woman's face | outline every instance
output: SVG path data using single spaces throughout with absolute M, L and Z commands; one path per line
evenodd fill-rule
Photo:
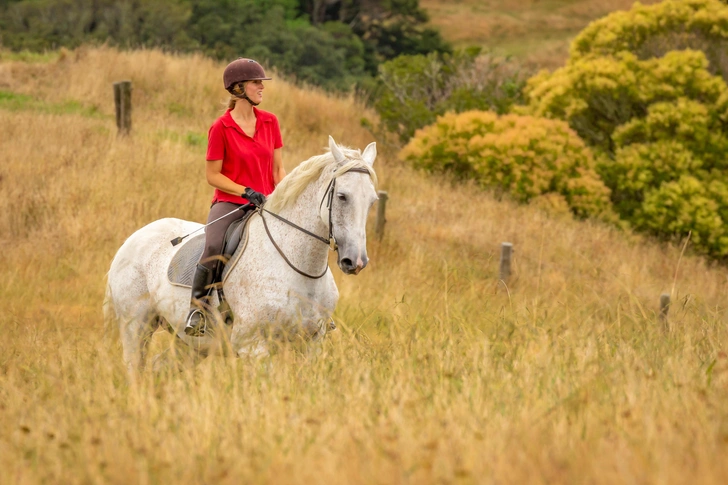
M 245 88 L 245 92 L 249 99 L 255 103 L 259 103 L 263 100 L 263 95 L 264 85 L 262 80 L 256 80 L 247 82 Z

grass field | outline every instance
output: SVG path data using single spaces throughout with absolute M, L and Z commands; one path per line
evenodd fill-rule
M 444 38 L 452 42 L 456 47 L 481 46 L 500 54 L 512 55 L 533 67 L 553 69 L 562 65 L 566 60 L 571 39 L 590 22 L 617 10 L 629 10 L 634 0 L 510 0 L 457 0 L 449 2 L 438 0 L 420 0 L 420 6 L 430 14 L 430 24 L 440 30 Z M 642 5 L 657 4 L 657 0 L 642 0 Z
M 0 307 L 0 483 L 125 483 L 416 484 L 455 483 L 723 484 L 728 480 L 728 332 L 726 328 L 727 269 L 681 251 L 682 243 L 659 245 L 597 223 L 583 222 L 498 200 L 476 188 L 413 172 L 384 147 L 375 167 L 389 199 L 385 239 L 369 242 L 371 264 L 356 278 L 333 269 L 342 296 L 334 318 L 339 326 L 317 351 L 305 353 L 285 348 L 270 360 L 253 362 L 215 357 L 180 373 L 144 374 L 136 384 L 128 383 L 117 343 L 104 341 L 101 311 L 106 271 L 117 248 L 132 231 L 160 217 L 204 220 L 211 194 L 203 179 L 206 128 L 221 111 L 220 64 L 196 56 L 174 57 L 155 51 L 120 52 L 105 48 L 76 50 L 26 60 L 0 54 Z M 277 78 L 269 83 L 263 107 L 276 113 L 282 123 L 287 168 L 323 150 L 329 134 L 344 144 L 362 148 L 374 138 L 359 122 L 375 116 L 351 97 L 335 98 L 296 88 Z M 118 139 L 113 120 L 112 82 L 130 78 L 134 87 L 133 135 Z M 498 253 L 503 241 L 515 244 L 514 275 L 506 287 L 498 281 Z M 656 316 L 660 293 L 673 295 L 667 327 Z M 163 331 L 153 338 L 155 352 L 170 347 L 170 337 Z

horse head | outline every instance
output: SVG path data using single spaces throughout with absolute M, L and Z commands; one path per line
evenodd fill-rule
M 345 274 L 357 274 L 366 267 L 368 260 L 366 246 L 366 223 L 368 213 L 374 202 L 378 199 L 370 173 L 376 156 L 376 143 L 370 143 L 360 155 L 358 151 L 348 150 L 338 146 L 332 137 L 329 137 L 329 147 L 336 163 L 332 181 L 323 197 L 328 203 L 321 204 L 321 216 L 330 229 L 329 234 L 338 250 L 338 266 Z

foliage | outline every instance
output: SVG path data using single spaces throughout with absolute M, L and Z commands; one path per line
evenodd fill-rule
M 415 130 L 434 122 L 437 117 L 448 111 L 462 112 L 475 109 L 505 113 L 512 105 L 520 100 L 524 78 L 518 65 L 511 60 L 484 54 L 477 48 L 449 54 L 432 53 L 427 55 L 401 56 L 380 66 L 380 80 L 381 86 L 374 104 L 383 124 L 389 132 L 397 135 L 404 143 L 415 134 Z
M 728 79 L 728 60 L 724 54 L 728 45 L 728 9 L 718 0 L 668 0 L 657 4 L 647 6 L 636 3 L 632 10 L 615 12 L 599 20 L 593 22 L 578 35 L 572 43 L 570 56 L 571 62 L 586 58 L 609 56 L 626 51 L 634 53 L 640 59 L 660 57 L 670 51 L 686 49 L 702 50 L 710 62 L 710 69 Z
M 420 130 L 401 152 L 399 157 L 427 171 L 450 172 L 462 178 L 473 178 L 483 186 L 500 189 L 523 202 L 548 194 L 559 194 L 575 214 L 582 217 L 591 216 L 611 217 L 609 191 L 595 172 L 595 163 L 591 152 L 565 122 L 527 116 L 511 115 L 500 116 L 493 112 L 469 111 L 460 114 L 448 113 L 438 118 L 436 123 Z
M 629 52 L 622 52 L 610 57 L 587 58 L 574 61 L 552 73 L 542 72 L 528 80 L 525 92 L 527 107 L 517 110 L 522 113 L 567 120 L 572 128 L 589 144 L 612 154 L 615 148 L 612 136 L 616 128 L 634 118 L 645 116 L 650 105 L 657 102 L 669 102 L 684 98 L 709 105 L 716 104 L 725 91 L 725 84 L 720 77 L 714 76 L 707 71 L 708 62 L 703 52 L 686 50 L 670 52 L 663 57 L 641 61 Z
M 241 56 L 255 58 L 267 65 L 272 66 L 300 81 L 315 84 L 330 89 L 346 90 L 359 78 L 365 76 L 363 68 L 363 45 L 357 36 L 346 25 L 314 27 L 303 18 L 292 18 L 297 14 L 286 2 L 257 0 L 222 2 L 218 0 L 196 0 L 193 4 L 193 17 L 196 21 L 190 27 L 191 34 L 206 54 L 222 59 L 231 59 Z
M 690 232 L 692 243 L 701 250 L 715 257 L 723 257 L 728 256 L 728 186 L 723 179 L 704 180 L 684 173 L 676 180 L 661 184 L 658 188 L 647 193 L 641 209 L 634 221 L 636 227 L 658 235 L 671 234 L 681 235 Z
M 429 19 L 427 13 L 419 7 L 419 0 L 382 0 L 374 2 L 362 0 L 300 0 L 300 9 L 314 25 L 322 25 L 328 22 L 335 22 L 350 28 L 363 42 L 365 49 L 363 58 L 368 74 L 375 76 L 380 63 L 402 55 L 425 54 L 431 52 L 450 52 L 451 48 L 438 31 L 425 25 Z
M 134 2 L 130 0 L 115 1 L 111 0 L 45 0 L 27 1 L 9 3 L 2 13 L 6 21 L 0 25 L 3 45 L 15 50 L 26 49 L 39 51 L 61 47 L 74 47 L 89 41 L 103 42 L 109 40 L 116 44 L 129 47 L 141 45 L 152 46 L 167 46 L 174 49 L 186 49 L 194 46 L 184 27 L 190 18 L 190 10 L 186 3 L 180 0 L 157 0 L 153 2 Z
M 422 27 L 428 18 L 416 0 L 393 0 L 385 2 L 316 1 L 296 0 L 155 0 L 140 2 L 133 0 L 25 0 L 0 3 L 0 43 L 14 50 L 28 49 L 38 51 L 63 47 L 73 48 L 85 43 L 105 43 L 125 47 L 160 47 L 177 51 L 202 51 L 216 59 L 229 60 L 242 56 L 253 57 L 301 81 L 322 86 L 328 89 L 346 90 L 358 83 L 366 83 L 376 74 L 379 63 L 403 53 L 407 54 L 448 51 L 449 47 L 434 30 Z
M 598 171 L 609 188 L 616 212 L 635 227 L 664 238 L 683 238 L 690 232 L 693 245 L 700 251 L 721 258 L 728 255 L 728 238 L 723 227 L 728 225 L 728 212 L 725 208 L 726 167 L 725 154 L 728 147 L 728 86 L 725 81 L 724 53 L 728 40 L 728 8 L 716 0 L 687 0 L 682 2 L 670 1 L 647 7 L 638 4 L 628 12 L 615 13 L 590 25 L 574 40 L 568 65 L 552 73 L 543 72 L 528 81 L 525 93 L 527 105 L 518 112 L 565 120 L 589 144 L 600 152 Z
M 692 243 L 700 250 L 717 257 L 728 256 L 728 211 L 726 207 L 726 162 L 724 154 L 728 148 L 728 140 L 719 117 L 706 106 L 696 102 L 682 98 L 674 102 L 654 103 L 648 110 L 647 115 L 624 124 L 615 131 L 614 138 L 619 147 L 613 160 L 604 159 L 599 168 L 605 182 L 612 190 L 612 198 L 617 212 L 637 228 L 662 236 L 684 236 L 691 232 Z

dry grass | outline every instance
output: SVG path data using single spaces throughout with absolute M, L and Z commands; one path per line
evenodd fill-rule
M 655 245 L 598 224 L 580 222 L 497 200 L 471 187 L 452 187 L 447 180 L 427 177 L 401 166 L 385 151 L 377 162 L 382 189 L 390 191 L 387 231 L 383 242 L 370 241 L 371 266 L 356 278 L 334 271 L 342 295 L 335 319 L 340 326 L 317 353 L 302 354 L 288 348 L 265 363 L 212 358 L 179 374 L 146 375 L 135 385 L 127 384 L 117 344 L 108 348 L 102 341 L 101 306 L 105 273 L 116 249 L 133 230 L 157 218 L 170 216 L 203 220 L 211 193 L 203 182 L 204 134 L 224 97 L 218 81 L 223 66 L 198 57 L 170 57 L 154 51 L 122 53 L 107 49 L 89 49 L 65 54 L 46 63 L 0 60 L 0 154 L 0 326 L 0 464 L 3 483 L 567 483 L 720 484 L 728 480 L 728 368 L 725 294 L 728 287 L 726 270 L 687 254 L 679 263 L 680 247 Z M 334 99 L 278 81 L 270 82 L 264 107 L 278 114 L 285 132 L 287 167 L 322 151 L 329 133 L 348 145 L 363 147 L 372 138 L 358 123 L 365 110 L 352 99 Z M 125 77 L 134 81 L 134 135 L 118 140 L 111 115 L 111 83 Z M 497 283 L 499 245 L 503 240 L 515 243 L 515 275 L 506 290 Z M 655 315 L 660 293 L 674 291 L 669 329 L 664 332 Z M 160 332 L 153 343 L 157 351 L 171 344 L 168 335 Z M 9 102 L 7 93 L 32 95 Z
M 444 38 L 461 47 L 475 45 L 493 49 L 498 53 L 513 55 L 533 67 L 553 69 L 562 66 L 568 55 L 568 49 L 571 39 L 590 22 L 617 10 L 628 10 L 634 4 L 633 0 L 539 0 L 460 0 L 453 2 L 444 2 L 440 0 L 420 0 L 420 4 L 430 15 L 430 24 L 441 31 Z M 658 0 L 643 0 L 642 4 L 656 4 Z

